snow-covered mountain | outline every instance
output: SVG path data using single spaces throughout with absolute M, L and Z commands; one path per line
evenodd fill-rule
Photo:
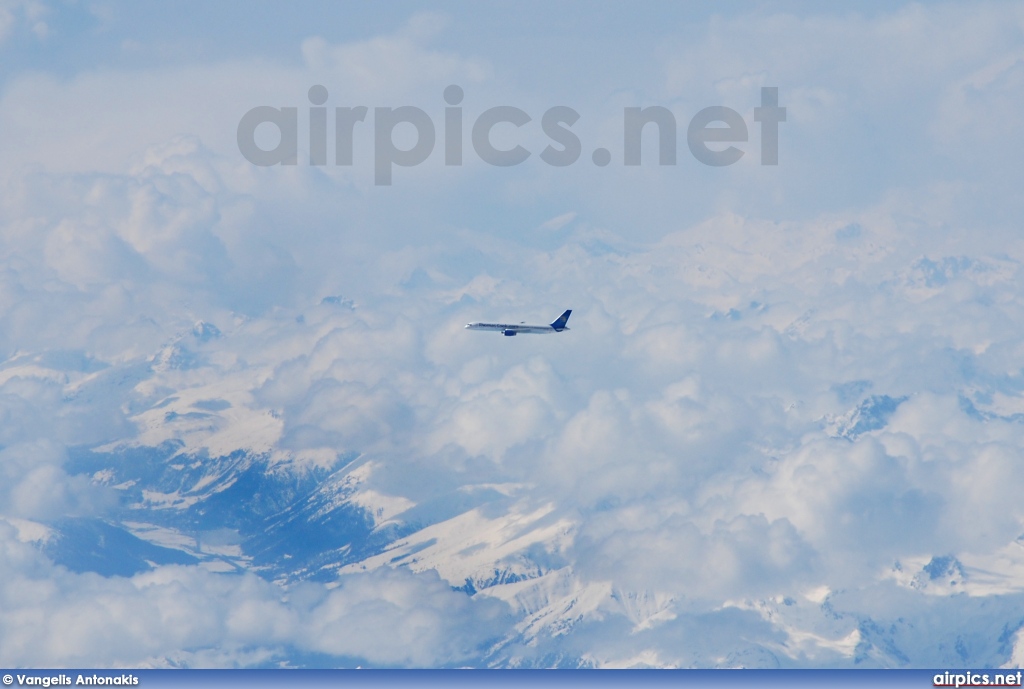
M 298 377 L 310 374 L 287 362 L 288 343 L 271 338 L 266 359 L 238 363 L 253 324 L 240 321 L 231 333 L 201 321 L 147 358 L 107 363 L 74 354 L 17 357 L 0 368 L 5 380 L 37 381 L 60 390 L 69 415 L 119 408 L 122 439 L 73 447 L 62 465 L 69 482 L 84 482 L 103 508 L 45 518 L 7 517 L 22 539 L 73 572 L 132 578 L 178 565 L 226 577 L 254 574 L 289 594 L 313 583 L 332 591 L 353 577 L 395 569 L 442 580 L 456 596 L 499 604 L 501 624 L 459 663 L 493 667 L 717 667 L 1001 665 L 1021 656 L 1024 550 L 1016 541 L 994 550 L 954 555 L 910 549 L 867 577 L 830 587 L 828 573 L 809 571 L 730 593 L 707 581 L 700 564 L 687 560 L 703 546 L 676 553 L 661 551 L 686 543 L 669 537 L 635 551 L 636 567 L 668 567 L 680 581 L 657 588 L 603 566 L 593 527 L 615 503 L 559 499 L 558 492 L 539 488 L 528 472 L 492 467 L 433 467 L 402 460 L 392 442 L 374 442 L 363 452 L 293 424 L 298 412 L 281 389 L 281 367 Z M 904 442 L 890 424 L 909 397 L 870 393 L 870 383 L 847 385 L 835 398 L 848 411 L 805 416 L 801 431 L 823 442 L 856 449 Z M 785 457 L 793 448 L 761 447 L 754 468 L 765 492 L 787 472 Z M 301 327 L 324 336 L 354 327 L 351 314 L 325 311 L 308 315 Z M 254 662 L 332 664 L 358 661 L 279 650 Z M 709 569 L 717 568 L 714 543 L 705 553 Z M 723 539 L 737 529 L 717 521 Z M 255 324 L 264 338 L 272 324 Z

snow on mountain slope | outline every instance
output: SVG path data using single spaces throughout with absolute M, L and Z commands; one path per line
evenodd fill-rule
M 325 300 L 246 317 L 226 310 L 173 321 L 148 351 L 93 356 L 84 349 L 13 355 L 0 369 L 4 485 L 0 489 L 12 545 L 29 543 L 71 572 L 100 572 L 109 577 L 230 575 L 263 582 L 293 617 L 362 585 L 411 586 L 444 609 L 462 600 L 477 642 L 446 656 L 489 666 L 902 666 L 937 663 L 1001 664 L 1016 656 L 1024 518 L 1014 498 L 1024 489 L 1017 467 L 1024 445 L 1016 401 L 1021 395 L 1014 258 L 988 263 L 945 250 L 928 259 L 862 247 L 860 272 L 831 227 L 808 226 L 808 235 L 727 217 L 647 248 L 623 245 L 600 251 L 584 229 L 540 259 L 528 248 L 506 245 L 482 249 L 488 261 L 526 267 L 521 280 L 450 277 L 436 269 L 425 292 L 398 291 L 361 305 Z M 585 272 L 598 286 L 580 293 L 572 336 L 515 342 L 467 337 L 460 325 L 489 310 L 515 311 L 529 283 L 568 285 Z M 775 258 L 759 233 L 783 231 L 794 253 Z M 864 240 L 893 243 L 884 226 L 865 220 Z M 959 307 L 970 326 L 943 314 Z M 373 605 L 394 604 L 383 589 Z
M 414 571 L 434 570 L 455 586 L 466 586 L 473 590 L 480 590 L 494 584 L 538 576 L 539 568 L 523 556 L 531 547 L 539 545 L 550 554 L 561 553 L 571 541 L 574 528 L 572 522 L 557 515 L 552 504 L 533 509 L 521 504 L 512 504 L 499 514 L 488 517 L 486 512 L 495 512 L 493 502 L 485 508 L 475 508 L 446 521 L 428 526 L 392 543 L 380 554 L 341 569 L 339 573 L 367 570 L 386 565 L 408 567 Z
M 894 582 L 906 594 L 891 594 L 896 612 L 864 612 L 862 599 L 842 591 L 817 595 L 814 588 L 781 586 L 773 596 L 735 599 L 708 610 L 697 592 L 671 582 L 635 589 L 580 567 L 580 530 L 594 519 L 534 482 L 548 473 L 447 465 L 467 474 L 452 482 L 426 466 L 423 459 L 401 460 L 387 431 L 367 444 L 368 453 L 338 449 L 338 435 L 315 429 L 291 379 L 320 390 L 324 373 L 338 368 L 329 357 L 304 355 L 275 325 L 244 323 L 213 336 L 198 325 L 146 360 L 67 365 L 30 358 L 7 365 L 7 384 L 30 380 L 60 389 L 73 417 L 77 410 L 118 409 L 122 418 L 105 427 L 119 439 L 73 449 L 65 469 L 118 500 L 103 522 L 18 521 L 23 538 L 48 545 L 55 559 L 73 568 L 126 574 L 180 559 L 211 573 L 255 572 L 287 589 L 314 581 L 341 589 L 352 576 L 402 570 L 421 576 L 437 575 L 461 596 L 501 602 L 510 616 L 506 630 L 476 657 L 487 665 L 631 667 L 660 666 L 908 665 L 925 659 L 966 658 L 1004 662 L 1013 652 L 1016 626 L 1007 618 L 999 646 L 955 637 L 939 643 L 953 655 L 914 642 L 906 622 L 922 614 L 917 599 L 948 599 L 962 592 L 980 600 L 1012 600 L 1022 589 L 1020 546 L 1012 542 L 990 552 L 959 551 L 955 558 L 903 553 L 896 568 L 878 571 L 860 584 L 867 590 Z M 803 433 L 852 457 L 877 442 L 898 450 L 914 430 L 921 399 L 875 392 L 863 379 L 835 388 L 833 409 L 821 415 L 821 405 L 793 409 Z M 746 491 L 751 497 L 799 472 L 798 455 L 784 443 L 760 443 Z M 673 383 L 672 394 L 647 407 L 656 419 L 699 429 L 700 382 Z M 524 367 L 497 388 L 547 396 L 544 404 L 554 404 L 552 368 Z M 339 322 L 329 310 L 307 320 L 304 333 L 321 349 L 351 326 L 351 310 Z M 407 385 L 403 378 L 345 367 L 346 374 L 379 385 Z M 67 551 L 69 535 L 80 543 L 123 542 L 120 560 L 104 549 Z M 230 349 L 258 333 L 274 344 L 246 353 L 247 365 Z M 686 556 L 645 546 L 654 571 Z M 650 517 L 642 511 L 623 509 L 608 497 L 599 510 L 619 510 L 621 524 Z M 750 640 L 742 648 L 720 636 L 699 637 L 708 623 Z M 714 490 L 674 507 L 676 515 L 714 503 Z M 509 438 L 507 455 L 544 451 L 542 445 Z M 973 611 L 982 628 L 995 624 L 991 607 Z M 445 443 L 434 440 L 433 461 L 449 462 Z M 659 547 L 683 547 L 671 535 L 658 537 Z M 595 415 L 594 428 L 622 421 Z M 353 392 L 365 400 L 368 388 L 346 390 L 338 402 Z M 438 393 L 426 387 L 414 393 L 428 398 Z M 471 376 L 448 387 L 473 385 Z M 433 403 L 442 411 L 448 403 L 440 396 Z M 633 411 L 632 424 L 647 423 Z

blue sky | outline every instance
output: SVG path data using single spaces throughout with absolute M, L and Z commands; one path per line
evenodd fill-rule
M 0 383 L 0 529 L 8 618 L 44 620 L 28 636 L 0 620 L 0 663 L 255 665 L 311 652 L 387 666 L 480 663 L 479 640 L 520 635 L 516 653 L 562 653 L 604 666 L 734 664 L 768 655 L 790 665 L 936 664 L 967 642 L 978 665 L 1023 662 L 1013 612 L 1024 584 L 1019 550 L 1024 401 L 1020 163 L 1024 145 L 1017 123 L 1024 100 L 1024 13 L 1016 3 L 733 3 L 623 6 L 614 3 L 158 4 L 25 1 L 0 5 Z M 119 489 L 70 468 L 74 447 L 153 448 L 171 439 L 192 459 L 249 452 L 301 473 L 313 466 L 340 471 L 356 503 L 382 518 L 431 522 L 384 557 L 348 564 L 334 589 L 311 584 L 293 601 L 281 585 L 249 574 L 240 588 L 200 566 L 166 565 L 126 579 L 68 572 L 42 555 L 62 518 L 117 518 Z M 424 164 L 394 169 L 391 186 L 374 185 L 374 109 L 407 105 L 428 113 L 440 138 Z M 245 112 L 262 105 L 299 108 L 299 164 L 257 168 L 240 155 L 235 132 Z M 327 108 L 365 105 L 371 114 L 356 129 L 353 166 L 308 164 L 307 91 L 316 83 L 328 88 Z M 686 123 L 709 105 L 738 111 L 750 134 L 735 165 L 703 166 L 686 147 Z M 649 127 L 640 166 L 623 165 L 624 107 L 669 108 L 679 127 L 676 165 L 660 167 Z M 469 129 L 483 111 L 506 104 L 534 118 L 521 128 L 495 127 L 495 145 L 528 147 L 532 157 L 514 167 L 490 167 L 472 151 Z M 562 169 L 541 162 L 543 112 L 561 104 L 579 112 L 580 160 Z M 461 330 L 474 319 L 543 322 L 573 307 L 570 332 L 553 338 L 499 338 Z M 776 87 L 788 119 L 779 125 L 779 165 L 760 165 L 761 126 L 753 119 L 763 87 Z M 443 165 L 443 92 L 452 83 L 464 88 L 464 165 Z M 181 586 L 192 593 L 180 625 L 145 624 L 144 642 L 122 611 L 138 604 L 159 611 Z M 546 572 L 535 588 L 451 591 L 497 567 Z M 587 609 L 578 635 L 555 634 L 555 607 L 567 590 Z M 420 614 L 422 629 L 396 640 L 366 621 L 378 614 L 389 620 Z M 955 585 L 929 576 L 947 556 L 967 573 Z M 497 501 L 455 515 L 465 496 L 486 493 Z M 590 162 L 597 146 L 613 154 L 606 168 Z M 934 621 L 955 614 L 970 620 L 969 628 Z M 903 629 L 887 642 L 870 636 L 877 629 Z M 729 646 L 739 632 L 758 650 Z M 207 608 L 233 623 L 207 621 Z
M 598 11 L 568 4 L 555 9 L 539 4 L 486 13 L 470 4 L 390 6 L 387 12 L 311 3 L 286 17 L 277 17 L 271 5 L 247 5 L 244 12 L 228 6 L 162 9 L 103 3 L 62 6 L 14 24 L 5 43 L 4 80 L 10 86 L 50 74 L 58 112 L 75 112 L 70 86 L 94 79 L 145 83 L 152 108 L 137 102 L 139 119 L 116 164 L 124 165 L 136 147 L 155 143 L 161 135 L 191 132 L 219 153 L 229 155 L 233 120 L 254 104 L 305 105 L 305 91 L 315 80 L 330 81 L 331 105 L 413 104 L 440 115 L 440 94 L 449 79 L 465 82 L 467 116 L 496 104 L 515 104 L 538 118 L 551 105 L 568 104 L 583 115 L 575 128 L 584 138 L 584 156 L 569 170 L 492 170 L 480 180 L 448 172 L 431 194 L 452 210 L 437 219 L 452 223 L 501 225 L 494 215 L 511 222 L 504 230 L 514 235 L 517 219 L 539 224 L 558 214 L 590 208 L 617 234 L 648 239 L 659 237 L 681 222 L 696 222 L 726 205 L 740 213 L 799 220 L 874 203 L 895 192 L 920 193 L 930 185 L 970 180 L 983 189 L 970 191 L 964 205 L 1005 223 L 1011 221 L 1013 141 L 1010 116 L 999 108 L 982 115 L 985 94 L 1000 88 L 998 80 L 980 93 L 980 101 L 958 99 L 956 84 L 985 68 L 996 54 L 1010 52 L 1018 39 L 1013 23 L 1000 22 L 985 12 L 969 14 L 977 30 L 956 34 L 963 18 L 944 5 L 908 5 L 885 13 L 879 5 L 823 10 L 799 2 L 778 5 L 716 4 L 714 14 L 701 7 Z M 659 105 L 673 108 L 681 128 L 702 107 L 725 104 L 746 115 L 755 149 L 757 133 L 751 113 L 761 85 L 777 85 L 792 119 L 781 128 L 783 166 L 759 170 L 752 153 L 736 168 L 721 170 L 696 165 L 683 147 L 675 169 L 634 171 L 590 169 L 589 151 L 596 146 L 621 147 L 621 107 Z M 314 69 L 299 47 L 315 36 L 332 45 L 369 45 L 373 37 L 404 35 L 426 54 L 462 62 L 472 72 L 418 73 L 419 88 L 376 91 L 379 102 L 369 102 L 334 69 Z M 214 89 L 232 106 L 198 124 L 187 112 L 189 79 L 207 105 Z M 257 65 L 272 66 L 279 78 L 259 84 Z M 403 191 L 379 196 L 390 209 L 393 196 L 419 194 L 408 181 Z M 222 68 L 193 80 L 189 70 L 203 71 L 203 64 Z M 540 174 L 543 188 L 516 193 Z M 468 184 L 481 203 L 468 204 L 462 191 Z M 123 91 L 115 107 L 126 110 L 131 97 Z M 42 39 L 30 28 L 41 21 L 48 27 Z M 418 15 L 420 28 L 403 30 Z M 399 207 L 422 207 L 419 198 Z M 495 204 L 510 211 L 493 214 Z

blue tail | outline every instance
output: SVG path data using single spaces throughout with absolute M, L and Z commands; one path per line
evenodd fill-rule
M 571 309 L 562 313 L 555 321 L 550 324 L 553 329 L 557 331 L 561 331 L 567 329 L 566 325 L 572 311 Z

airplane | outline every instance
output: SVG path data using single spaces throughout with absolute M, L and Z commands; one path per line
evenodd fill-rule
M 571 309 L 565 311 L 553 322 L 549 325 L 528 325 L 521 323 L 517 325 L 507 324 L 476 322 L 467 324 L 464 329 L 475 330 L 499 331 L 506 336 L 514 336 L 518 334 L 546 334 L 560 332 L 569 329 L 566 324 L 572 311 Z

